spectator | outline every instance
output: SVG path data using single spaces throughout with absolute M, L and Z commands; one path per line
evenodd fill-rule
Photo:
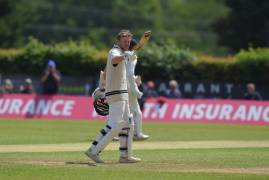
M 159 95 L 155 89 L 154 90 L 155 86 L 155 85 L 153 81 L 148 81 L 146 85 L 143 82 L 140 86 L 140 90 L 142 90 L 143 94 L 142 98 L 140 100 L 139 98 L 139 103 L 141 111 L 143 111 L 144 107 L 144 105 L 146 101 L 147 98 L 158 97 L 159 97 Z
M 262 97 L 259 92 L 256 91 L 256 89 L 255 84 L 251 83 L 250 83 L 248 84 L 247 85 L 247 92 L 244 96 L 245 99 L 250 100 L 262 100 Z
M 84 92 L 86 96 L 92 95 L 91 94 L 91 85 L 88 81 L 84 86 Z
M 169 98 L 182 98 L 182 95 L 179 89 L 178 88 L 178 84 L 176 80 L 171 80 L 169 83 L 169 88 L 166 92 L 166 97 Z
M 12 81 L 9 79 L 5 79 L 3 84 L 2 89 L 3 93 L 8 94 L 12 94 L 14 89 L 14 87 Z
M 153 81 L 148 81 L 147 83 L 147 87 L 145 92 L 144 93 L 144 98 L 148 98 L 157 97 L 159 96 L 157 92 L 154 88 L 155 88 L 155 85 Z
M 43 87 L 43 94 L 52 95 L 57 94 L 59 90 L 59 84 L 61 80 L 61 76 L 59 71 L 56 69 L 56 65 L 54 61 L 53 60 L 49 60 L 47 65 L 47 69 L 45 70 L 44 74 L 41 79 L 41 80 Z
M 167 88 L 165 83 L 163 82 L 161 82 L 158 89 L 159 96 L 166 96 Z
M 20 92 L 24 94 L 35 94 L 35 91 L 33 86 L 32 81 L 30 78 L 26 78 L 28 79 L 25 79 L 24 83 L 20 88 Z

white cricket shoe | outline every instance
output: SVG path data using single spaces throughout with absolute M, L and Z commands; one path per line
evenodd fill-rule
M 145 140 L 149 138 L 149 135 L 146 135 L 142 133 L 138 135 L 134 135 L 133 140 L 135 140 L 139 141 L 140 139 L 140 141 Z
M 87 149 L 89 150 L 85 151 L 85 155 L 86 155 L 92 160 L 97 163 L 104 163 L 104 161 L 98 156 L 100 155 L 94 154 L 92 153 L 91 149 Z
M 141 161 L 141 159 L 136 157 L 129 157 L 131 158 L 125 157 L 120 157 L 119 162 L 120 163 L 137 163 Z

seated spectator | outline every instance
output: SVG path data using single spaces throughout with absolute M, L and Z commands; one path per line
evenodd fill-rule
M 248 84 L 247 85 L 247 92 L 244 96 L 245 99 L 250 100 L 262 100 L 262 97 L 259 92 L 256 91 L 256 89 L 255 84 L 251 83 L 250 83 Z
M 88 81 L 84 86 L 84 92 L 86 96 L 87 96 L 91 95 L 92 89 L 91 90 L 91 85 Z
M 26 78 L 28 79 L 25 79 L 24 83 L 20 88 L 20 92 L 24 94 L 35 94 L 35 91 L 33 86 L 32 81 L 30 78 Z
M 12 81 L 9 79 L 5 79 L 2 87 L 2 92 L 6 94 L 10 94 L 13 93 L 14 87 Z
M 47 66 L 46 70 L 45 70 L 44 74 L 41 79 L 41 80 L 43 87 L 43 94 L 52 95 L 57 94 L 59 90 L 59 84 L 61 80 L 61 76 L 59 71 L 56 69 L 56 65 L 54 61 L 53 60 L 49 60 Z
M 159 96 L 164 96 L 165 97 L 166 96 L 167 88 L 165 83 L 163 82 L 161 82 L 158 89 Z
M 171 80 L 169 83 L 169 88 L 166 92 L 166 97 L 169 98 L 182 98 L 182 95 L 179 89 L 178 88 L 178 84 L 176 80 Z
M 159 96 L 157 92 L 154 88 L 155 88 L 155 85 L 153 81 L 149 81 L 148 80 L 147 85 L 145 92 L 143 92 L 144 94 L 144 98 L 148 98 L 157 97 Z

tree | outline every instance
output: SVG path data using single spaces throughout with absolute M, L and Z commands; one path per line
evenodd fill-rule
M 98 47 L 109 47 L 115 40 L 115 34 L 121 29 L 130 29 L 138 39 L 143 32 L 150 29 L 154 34 L 152 38 L 153 41 L 162 41 L 168 39 L 174 41 L 177 45 L 210 52 L 216 50 L 216 35 L 211 26 L 219 17 L 225 16 L 227 9 L 224 5 L 222 0 L 205 0 L 201 1 L 193 0 L 147 0 L 146 2 L 143 0 L 105 0 L 101 1 L 91 0 L 63 0 L 59 1 L 51 0 L 0 0 L 5 3 L 1 4 L 0 23 L 0 47 L 12 47 L 25 44 L 25 40 L 29 36 L 33 36 L 47 43 L 65 41 L 69 39 L 76 40 L 82 38 L 88 39 L 94 43 Z
M 1 41 L 0 46 L 5 47 L 7 47 L 14 46 L 25 39 L 24 34 L 25 31 L 31 23 L 32 22 L 38 17 L 38 15 L 35 11 L 37 8 L 37 1 L 31 2 L 27 0 L 1 0 L 0 3 L 0 43 Z
M 227 17 L 221 19 L 216 23 L 215 28 L 219 36 L 219 44 L 229 47 L 233 52 L 237 52 L 241 49 L 246 49 L 250 47 L 265 47 L 269 45 L 269 0 L 227 0 L 225 1 L 230 10 L 230 11 Z

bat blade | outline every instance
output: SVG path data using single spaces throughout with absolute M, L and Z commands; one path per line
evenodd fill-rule
M 150 31 L 146 31 L 142 36 L 139 41 L 138 44 L 133 47 L 133 48 L 131 49 L 136 51 L 140 49 L 147 43 L 150 38 L 152 34 L 152 32 Z

